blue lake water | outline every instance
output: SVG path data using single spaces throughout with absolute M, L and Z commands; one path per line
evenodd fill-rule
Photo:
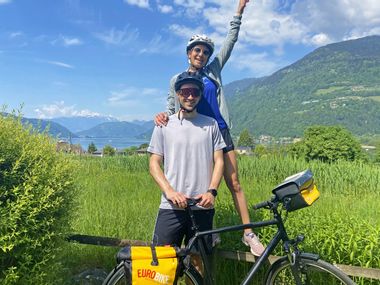
M 87 150 L 90 143 L 93 142 L 98 150 L 101 150 L 104 146 L 109 145 L 120 150 L 133 146 L 140 146 L 140 145 L 145 143 L 149 143 L 149 141 L 145 140 L 141 140 L 130 138 L 72 138 L 71 140 L 72 144 L 80 144 L 84 150 Z

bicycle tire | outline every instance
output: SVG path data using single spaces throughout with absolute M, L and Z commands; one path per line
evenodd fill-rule
M 302 283 L 303 284 L 323 285 L 327 284 L 332 285 L 355 285 L 355 283 L 343 272 L 340 269 L 333 265 L 320 259 L 308 258 L 304 256 L 300 256 L 298 260 L 299 261 Z M 287 257 L 283 257 L 274 263 L 270 268 L 266 276 L 266 285 L 291 285 L 296 284 L 290 267 L 290 263 Z
M 130 285 L 130 283 L 125 277 L 125 270 L 122 262 L 115 268 L 111 271 L 105 280 L 104 279 L 103 285 Z M 189 267 L 185 269 L 182 276 L 178 278 L 177 285 L 187 284 L 194 285 L 203 285 L 203 279 L 196 269 L 195 269 L 193 265 L 190 265 Z M 185 283 L 185 279 L 190 281 L 192 283 Z

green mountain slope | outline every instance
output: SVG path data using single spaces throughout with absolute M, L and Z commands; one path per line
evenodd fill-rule
M 359 39 L 332 44 L 319 48 L 295 63 L 282 69 L 270 76 L 257 80 L 249 87 L 242 91 L 226 95 L 229 101 L 234 128 L 232 130 L 234 134 L 238 134 L 247 127 L 254 135 L 266 134 L 277 136 L 299 136 L 303 134 L 303 130 L 308 126 L 317 124 L 330 125 L 340 124 L 356 134 L 380 134 L 380 36 L 372 36 Z
M 38 130 L 40 132 L 47 130 L 49 135 L 56 138 L 63 138 L 76 137 L 76 135 L 71 132 L 66 128 L 59 124 L 51 121 L 38 119 L 26 118 L 22 118 L 22 123 L 25 124 L 30 124 L 32 125 L 34 129 Z
M 136 124 L 128 122 L 109 122 L 100 124 L 88 130 L 83 131 L 75 133 L 81 137 L 95 137 L 99 138 L 108 137 L 119 138 L 117 137 L 129 138 L 133 138 L 143 133 L 152 128 L 153 122 L 152 121 L 142 124 Z

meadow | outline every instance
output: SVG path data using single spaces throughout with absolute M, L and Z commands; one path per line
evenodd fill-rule
M 286 223 L 290 236 L 297 234 L 305 234 L 306 238 L 302 246 L 305 250 L 317 253 L 328 262 L 374 268 L 380 268 L 380 209 L 378 205 L 380 194 L 380 166 L 371 164 L 341 162 L 330 164 L 297 160 L 288 157 L 268 156 L 262 158 L 241 156 L 239 160 L 240 180 L 250 205 L 266 200 L 271 197 L 271 190 L 287 176 L 309 168 L 314 174 L 316 183 L 321 193 L 320 199 L 310 207 L 290 213 Z M 109 157 L 99 158 L 83 157 L 77 158 L 81 166 L 78 174 L 79 188 L 77 195 L 77 206 L 72 227 L 74 233 L 150 241 L 160 198 L 160 191 L 148 173 L 148 156 L 129 156 L 127 157 Z M 116 248 L 67 243 L 65 247 L 63 260 L 66 270 L 71 274 L 95 267 L 110 270 L 115 264 Z M 223 181 L 217 199 L 215 221 L 216 226 L 239 224 L 240 220 L 234 208 L 231 196 Z M 240 277 L 249 269 L 249 263 L 221 260 L 218 264 L 218 284 L 239 284 Z M 241 242 L 241 232 L 222 234 L 220 248 L 234 250 L 248 250 Z M 257 229 L 262 242 L 267 243 L 275 228 Z M 255 211 L 251 210 L 251 220 L 259 220 L 270 217 L 266 210 Z M 356 279 L 358 284 L 380 284 L 379 281 Z M 261 284 L 258 277 L 254 284 Z

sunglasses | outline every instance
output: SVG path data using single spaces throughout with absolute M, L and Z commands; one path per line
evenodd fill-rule
M 188 99 L 191 95 L 194 98 L 196 98 L 200 96 L 201 94 L 200 89 L 196 88 L 183 88 L 178 91 L 180 95 L 186 99 Z
M 196 48 L 193 48 L 193 51 L 198 54 L 202 52 L 204 56 L 208 57 L 210 55 L 210 51 L 206 49 L 202 49 L 198 47 L 194 47 Z

